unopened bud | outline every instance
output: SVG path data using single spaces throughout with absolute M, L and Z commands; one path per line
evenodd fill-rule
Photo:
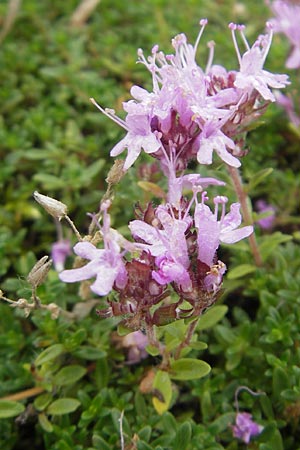
M 55 218 L 59 220 L 60 220 L 67 215 L 67 206 L 63 203 L 57 200 L 39 193 L 39 192 L 35 191 L 33 195 L 35 200 L 51 215 Z
M 44 256 L 37 262 L 31 270 L 27 277 L 27 281 L 34 287 L 36 287 L 43 283 L 50 269 L 52 262 L 51 258 L 48 262 L 48 256 Z

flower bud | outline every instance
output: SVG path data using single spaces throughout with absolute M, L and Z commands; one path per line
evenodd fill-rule
M 33 195 L 35 200 L 51 215 L 55 218 L 59 220 L 60 220 L 67 215 L 67 206 L 63 203 L 59 201 L 48 196 L 43 195 L 36 191 L 35 191 Z
M 42 284 L 46 277 L 50 269 L 52 262 L 52 260 L 46 261 L 48 260 L 48 256 L 44 256 L 36 263 L 29 273 L 27 277 L 27 281 L 35 288 Z

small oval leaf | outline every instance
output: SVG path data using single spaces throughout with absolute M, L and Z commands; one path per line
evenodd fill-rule
M 237 279 L 254 272 L 256 271 L 256 267 L 250 264 L 241 264 L 228 272 L 227 278 L 230 279 Z
M 188 380 L 197 379 L 201 378 L 205 376 L 210 372 L 211 368 L 206 362 L 198 359 L 183 358 L 175 361 L 171 365 L 170 378 L 178 380 Z
M 63 398 L 56 400 L 52 403 L 51 403 L 47 409 L 47 413 L 51 415 L 62 415 L 67 414 L 73 412 L 80 406 L 80 402 L 76 399 L 70 398 Z
M 200 318 L 197 326 L 197 330 L 202 330 L 207 329 L 213 326 L 217 323 L 224 317 L 228 310 L 228 307 L 225 305 L 218 305 L 213 307 L 203 314 Z
M 43 351 L 39 354 L 35 361 L 35 365 L 41 365 L 47 362 L 51 361 L 60 355 L 64 352 L 64 348 L 62 344 L 54 344 Z
M 164 371 L 159 370 L 156 374 L 153 383 L 153 389 L 159 391 L 163 398 L 159 398 L 156 396 L 152 399 L 154 407 L 159 414 L 163 414 L 169 408 L 172 397 L 172 387 L 170 377 L 168 373 Z
M 39 411 L 43 411 L 50 403 L 53 399 L 53 396 L 49 393 L 45 393 L 40 395 L 34 400 L 34 407 Z
M 25 409 L 25 408 L 23 404 L 15 401 L 5 400 L 0 400 L 0 419 L 10 418 L 13 417 L 17 416 L 22 413 Z
M 53 426 L 44 413 L 40 413 L 38 416 L 38 420 L 40 425 L 44 431 L 51 433 L 53 430 Z
M 53 380 L 55 385 L 60 386 L 64 386 L 76 383 L 77 381 L 83 377 L 86 373 L 86 369 L 83 367 L 79 365 L 72 365 L 63 368 L 55 375 Z

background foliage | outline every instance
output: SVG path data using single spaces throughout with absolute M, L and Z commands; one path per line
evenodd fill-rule
M 252 263 L 247 241 L 225 250 L 222 259 L 230 267 L 218 307 L 227 304 L 228 312 L 223 320 L 199 328 L 199 338 L 208 344 L 207 350 L 192 350 L 192 356 L 207 360 L 213 367 L 211 374 L 201 380 L 177 381 L 171 388 L 172 406 L 169 412 L 158 415 L 145 386 L 153 365 L 157 365 L 158 357 L 150 356 L 138 365 L 127 365 L 125 352 L 115 345 L 116 321 L 99 319 L 95 313 L 95 302 L 79 300 L 75 286 L 67 286 L 60 282 L 55 271 L 51 269 L 46 283 L 38 289 L 44 303 L 56 303 L 71 314 L 53 321 L 48 312 L 38 311 L 28 318 L 5 304 L 0 304 L 0 446 L 4 450 L 29 448 L 59 450 L 120 449 L 120 415 L 124 410 L 123 429 L 126 449 L 208 449 L 236 449 L 244 447 L 234 439 L 229 425 L 235 420 L 234 393 L 239 385 L 266 392 L 263 396 L 254 399 L 246 393 L 240 395 L 240 409 L 249 411 L 266 429 L 250 446 L 262 450 L 294 450 L 300 447 L 300 372 L 299 359 L 300 325 L 299 174 L 299 134 L 289 124 L 283 112 L 273 104 L 264 118 L 265 124 L 250 133 L 248 140 L 250 151 L 243 161 L 243 174 L 253 201 L 262 198 L 276 207 L 277 217 L 272 234 L 256 229 L 265 264 L 263 268 L 248 268 Z M 25 278 L 37 258 L 49 253 L 56 236 L 55 225 L 33 200 L 32 194 L 36 189 L 69 205 L 70 214 L 80 230 L 86 230 L 89 222 L 85 213 L 96 211 L 106 188 L 105 179 L 112 163 L 108 152 L 123 133 L 118 127 L 96 111 L 88 99 L 93 96 L 103 105 L 120 111 L 122 101 L 128 99 L 131 84 L 149 86 L 150 79 L 143 67 L 135 64 L 137 47 L 142 47 L 147 55 L 156 42 L 165 50 L 170 49 L 170 38 L 184 31 L 192 43 L 198 33 L 198 19 L 208 17 L 209 23 L 202 42 L 216 40 L 216 62 L 235 69 L 237 64 L 227 25 L 229 21 L 246 23 L 250 42 L 262 31 L 270 13 L 262 2 L 163 0 L 122 2 L 102 0 L 86 24 L 79 28 L 71 25 L 70 19 L 78 1 L 25 0 L 21 5 L 14 25 L 0 46 L 0 177 L 1 195 L 0 228 L 1 288 L 8 296 L 29 298 L 31 292 Z M 137 185 L 135 169 L 131 169 L 117 190 L 112 212 L 115 227 L 123 227 L 133 217 L 133 203 L 147 196 Z M 283 72 L 288 45 L 282 36 L 276 36 L 266 67 L 275 72 Z M 228 181 L 227 176 L 217 164 L 208 172 Z M 0 15 L 3 26 L 9 1 L 1 1 Z M 290 90 L 296 97 L 299 93 L 296 75 L 290 73 L 293 83 Z M 201 45 L 198 60 L 205 66 L 207 54 L 205 46 Z M 236 200 L 229 181 L 226 193 L 232 201 Z M 267 173 L 259 171 L 273 168 Z

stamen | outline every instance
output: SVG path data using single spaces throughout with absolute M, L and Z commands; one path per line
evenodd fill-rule
M 265 61 L 270 49 L 272 43 L 273 35 L 273 27 L 272 23 L 268 22 L 266 22 L 266 27 L 269 32 L 268 34 L 268 38 L 267 42 L 268 42 L 265 48 L 264 49 L 264 56 L 263 61 Z
M 205 74 L 206 74 L 210 71 L 213 61 L 214 56 L 214 52 L 215 42 L 214 41 L 209 41 L 207 44 L 208 49 L 209 47 L 209 54 L 207 64 L 205 70 Z
M 201 28 L 196 39 L 194 46 L 194 57 L 196 54 L 197 50 L 201 37 L 208 22 L 208 20 L 204 18 L 202 19 L 201 19 L 199 23 L 201 27 Z
M 90 98 L 91 103 L 98 108 L 101 112 L 112 120 L 127 131 L 129 131 L 129 129 L 125 121 L 115 115 L 114 110 L 110 109 L 105 109 L 100 106 L 95 100 L 94 98 Z
M 232 23 L 231 22 L 228 26 L 231 31 L 233 41 L 236 52 L 240 66 L 241 64 L 241 60 L 242 60 L 241 56 L 237 42 L 235 34 L 236 29 L 237 31 L 238 26 L 236 24 Z
M 244 33 L 244 29 L 247 28 L 243 25 L 238 25 L 238 28 L 237 28 L 240 33 L 241 36 L 247 50 L 248 52 L 250 49 L 250 47 L 248 42 Z

